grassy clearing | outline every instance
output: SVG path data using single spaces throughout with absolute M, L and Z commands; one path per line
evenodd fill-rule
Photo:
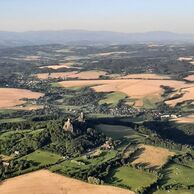
M 113 118 L 114 116 L 106 114 L 100 114 L 96 113 L 96 115 L 94 112 L 93 114 L 89 114 L 88 117 L 91 118 Z
M 100 131 L 101 131 L 106 135 L 115 139 L 119 139 L 125 137 L 127 137 L 134 138 L 139 134 L 132 129 L 132 128 L 124 126 L 116 125 L 100 124 L 98 125 L 96 125 L 95 128 Z
M 25 130 L 11 131 L 5 132 L 0 135 L 0 140 L 6 140 L 10 139 L 14 136 L 20 135 L 20 134 L 24 135 L 29 134 L 37 134 L 43 131 L 45 129 L 39 129 L 35 130 Z
M 38 167 L 39 166 L 42 166 L 56 163 L 58 161 L 62 158 L 60 155 L 46 151 L 38 150 L 28 155 L 21 158 L 19 159 L 25 159 L 23 160 L 31 161 L 39 163 Z
M 61 87 L 61 85 L 57 82 L 53 82 L 52 84 L 51 82 L 51 87 Z
M 106 104 L 104 103 L 109 104 L 113 106 L 116 106 L 119 102 L 119 101 L 124 99 L 128 96 L 124 93 L 120 92 L 112 92 L 114 93 L 107 94 L 105 98 L 105 99 L 100 100 L 99 102 L 100 106 L 102 104 Z
M 130 188 L 134 191 L 140 190 L 143 186 L 144 187 L 148 186 L 153 183 L 156 179 L 155 175 L 152 174 L 144 171 L 135 169 L 129 166 L 123 166 L 112 171 L 110 175 L 107 179 L 107 183 L 112 184 L 118 186 L 126 186 Z
M 56 172 L 56 171 L 66 175 L 72 174 L 78 172 L 84 171 L 88 171 L 88 170 L 109 160 L 115 157 L 117 152 L 115 151 L 111 151 L 105 152 L 104 150 L 99 156 L 94 158 L 90 158 L 88 159 L 83 156 L 84 157 L 80 157 L 73 159 L 75 160 L 67 160 L 59 164 L 55 165 L 50 168 L 51 171 Z M 82 163 L 79 163 L 80 162 Z
M 0 109 L 0 114 L 10 114 L 16 112 L 17 112 L 17 110 L 7 109 Z
M 0 123 L 16 123 L 25 121 L 25 119 L 21 118 L 11 118 L 7 119 L 2 119 L 1 118 Z
M 165 190 L 159 190 L 153 193 L 156 194 L 167 194 L 165 193 L 172 194 L 193 194 L 194 192 L 194 190 L 167 190 L 169 191 Z
M 194 169 L 188 167 L 173 163 L 174 164 L 168 165 L 170 166 L 166 169 L 164 173 L 165 173 L 166 184 L 164 185 L 169 185 L 182 184 L 187 186 L 192 185 L 193 185 L 194 181 Z
M 5 132 L 0 135 L 0 140 L 4 140 L 4 141 L 12 138 L 13 134 L 15 136 L 21 134 L 25 135 L 26 134 L 30 133 L 32 131 L 30 130 L 21 130 L 17 131 L 11 131 Z
M 143 98 L 143 108 L 148 109 L 153 109 L 157 108 L 157 107 L 156 103 L 160 101 L 159 99 L 153 96 L 151 96 Z

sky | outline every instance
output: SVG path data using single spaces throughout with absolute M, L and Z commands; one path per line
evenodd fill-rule
M 168 31 L 182 33 L 194 33 L 194 0 L 0 0 L 0 31 L 28 31 L 51 30 L 80 29 L 99 31 L 137 32 L 158 31 Z

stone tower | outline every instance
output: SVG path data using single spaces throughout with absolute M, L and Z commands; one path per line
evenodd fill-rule
M 63 128 L 65 132 L 69 132 L 73 133 L 74 132 L 72 123 L 71 122 L 71 121 L 69 117 L 68 119 L 65 123 L 63 127 Z
M 81 122 L 85 122 L 85 120 L 84 113 L 82 111 L 79 117 L 78 116 L 78 121 Z

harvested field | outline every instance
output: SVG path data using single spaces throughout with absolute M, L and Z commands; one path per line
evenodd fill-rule
M 186 117 L 182 117 L 172 120 L 175 121 L 178 123 L 194 123 L 194 115 L 191 115 Z
M 165 101 L 165 103 L 173 107 L 177 105 L 179 103 L 183 103 L 181 102 L 192 100 L 194 101 L 194 86 L 186 88 L 182 89 L 180 89 L 180 91 L 178 93 L 183 95 L 179 98 L 173 100 Z
M 22 105 L 23 104 L 27 102 L 21 99 L 25 98 L 32 99 L 37 99 L 43 95 L 42 93 L 34 92 L 33 92 L 29 90 L 22 89 L 8 88 L 0 88 L 0 107 L 1 109 L 5 109 L 20 108 L 15 106 L 20 105 Z
M 56 174 L 50 172 L 46 170 L 42 170 L 23 175 L 13 178 L 7 180 L 3 182 L 0 186 L 0 193 L 3 194 L 22 194 L 20 193 L 27 194 L 74 194 L 78 192 L 79 192 L 79 194 L 112 194 L 134 194 L 134 192 L 110 186 L 101 186 L 89 184 L 81 181 L 69 178 Z
M 62 65 L 62 63 L 55 65 L 46 66 L 38 67 L 41 69 L 47 68 L 57 70 L 55 69 L 66 68 L 73 68 L 71 67 L 75 64 L 72 62 L 66 62 L 68 63 L 63 63 Z
M 56 78 L 60 78 L 65 79 L 72 75 L 74 75 L 78 72 L 76 71 L 72 71 L 74 72 L 66 72 L 54 73 L 48 74 L 50 73 L 42 73 L 34 75 L 36 76 L 40 79 L 47 79 L 52 78 L 52 79 Z
M 100 92 L 121 92 L 127 94 L 127 96 L 131 98 L 136 100 L 136 102 L 135 106 L 141 106 L 143 105 L 142 100 L 143 102 L 145 98 L 149 100 L 149 98 L 153 99 L 154 97 L 155 101 L 155 102 L 160 101 L 162 100 L 161 95 L 162 95 L 164 91 L 161 87 L 161 85 L 169 86 L 176 89 L 176 90 L 180 90 L 182 88 L 186 88 L 193 87 L 194 89 L 194 84 L 186 84 L 185 82 L 172 80 L 145 80 L 129 79 L 127 80 L 121 79 L 113 80 L 91 80 L 67 81 L 59 82 L 60 85 L 64 87 L 70 87 L 91 86 L 95 91 Z M 191 91 L 184 95 L 186 95 L 186 97 L 181 98 L 180 101 L 187 99 L 190 97 L 193 99 L 194 92 L 192 95 Z
M 92 70 L 90 71 L 84 71 L 79 73 L 73 74 L 70 76 L 68 77 L 71 78 L 86 79 L 97 79 L 101 76 L 103 76 L 107 74 L 107 72 L 103 71 L 98 71 Z
M 87 71 L 79 72 L 75 71 L 69 72 L 51 73 L 50 75 L 47 73 L 36 74 L 36 76 L 40 79 L 56 78 L 60 78 L 65 79 L 70 78 L 87 79 L 97 79 L 101 76 L 106 75 L 107 73 L 103 71 L 97 71 L 93 70 L 95 71 Z
M 136 164 L 146 164 L 148 168 L 150 167 L 154 167 L 159 168 L 163 166 L 167 161 L 168 157 L 171 156 L 175 155 L 175 153 L 173 152 L 171 152 L 167 149 L 153 146 L 147 145 L 141 145 L 138 147 L 142 148 L 143 152 L 140 154 L 136 160 L 131 163 Z
M 186 77 L 183 79 L 190 81 L 194 81 L 194 75 L 190 75 Z
M 131 74 L 127 75 L 119 78 L 124 79 L 146 79 L 159 80 L 168 79 L 172 79 L 168 76 L 155 74 Z

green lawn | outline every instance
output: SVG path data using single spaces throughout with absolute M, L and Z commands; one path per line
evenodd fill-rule
M 26 120 L 22 118 L 10 118 L 8 119 L 0 119 L 0 123 L 17 123 L 15 122 L 19 123 L 17 122 L 22 122 Z
M 28 160 L 29 161 L 33 161 L 39 163 L 39 166 L 42 166 L 56 163 L 58 161 L 63 158 L 60 155 L 46 151 L 38 150 L 36 150 L 36 151 L 32 153 L 21 158 L 20 159 Z
M 100 106 L 102 104 L 106 104 L 104 103 L 108 104 L 111 104 L 112 106 L 116 106 L 120 100 L 124 99 L 128 96 L 124 93 L 120 92 L 112 92 L 114 93 L 107 94 L 105 98 L 105 99 L 100 100 L 99 102 Z
M 106 181 L 107 183 L 112 184 L 118 186 L 126 186 L 130 188 L 131 190 L 136 191 L 140 190 L 143 187 L 149 186 L 151 184 L 156 180 L 156 176 L 150 173 L 140 170 L 138 170 L 129 166 L 122 166 L 124 167 L 120 167 L 112 171 Z
M 165 169 L 164 173 L 166 173 L 165 178 L 167 181 L 165 185 L 170 185 L 179 184 L 179 183 L 187 186 L 192 185 L 194 184 L 194 169 L 174 163 L 170 165 L 169 166 L 167 169 Z

